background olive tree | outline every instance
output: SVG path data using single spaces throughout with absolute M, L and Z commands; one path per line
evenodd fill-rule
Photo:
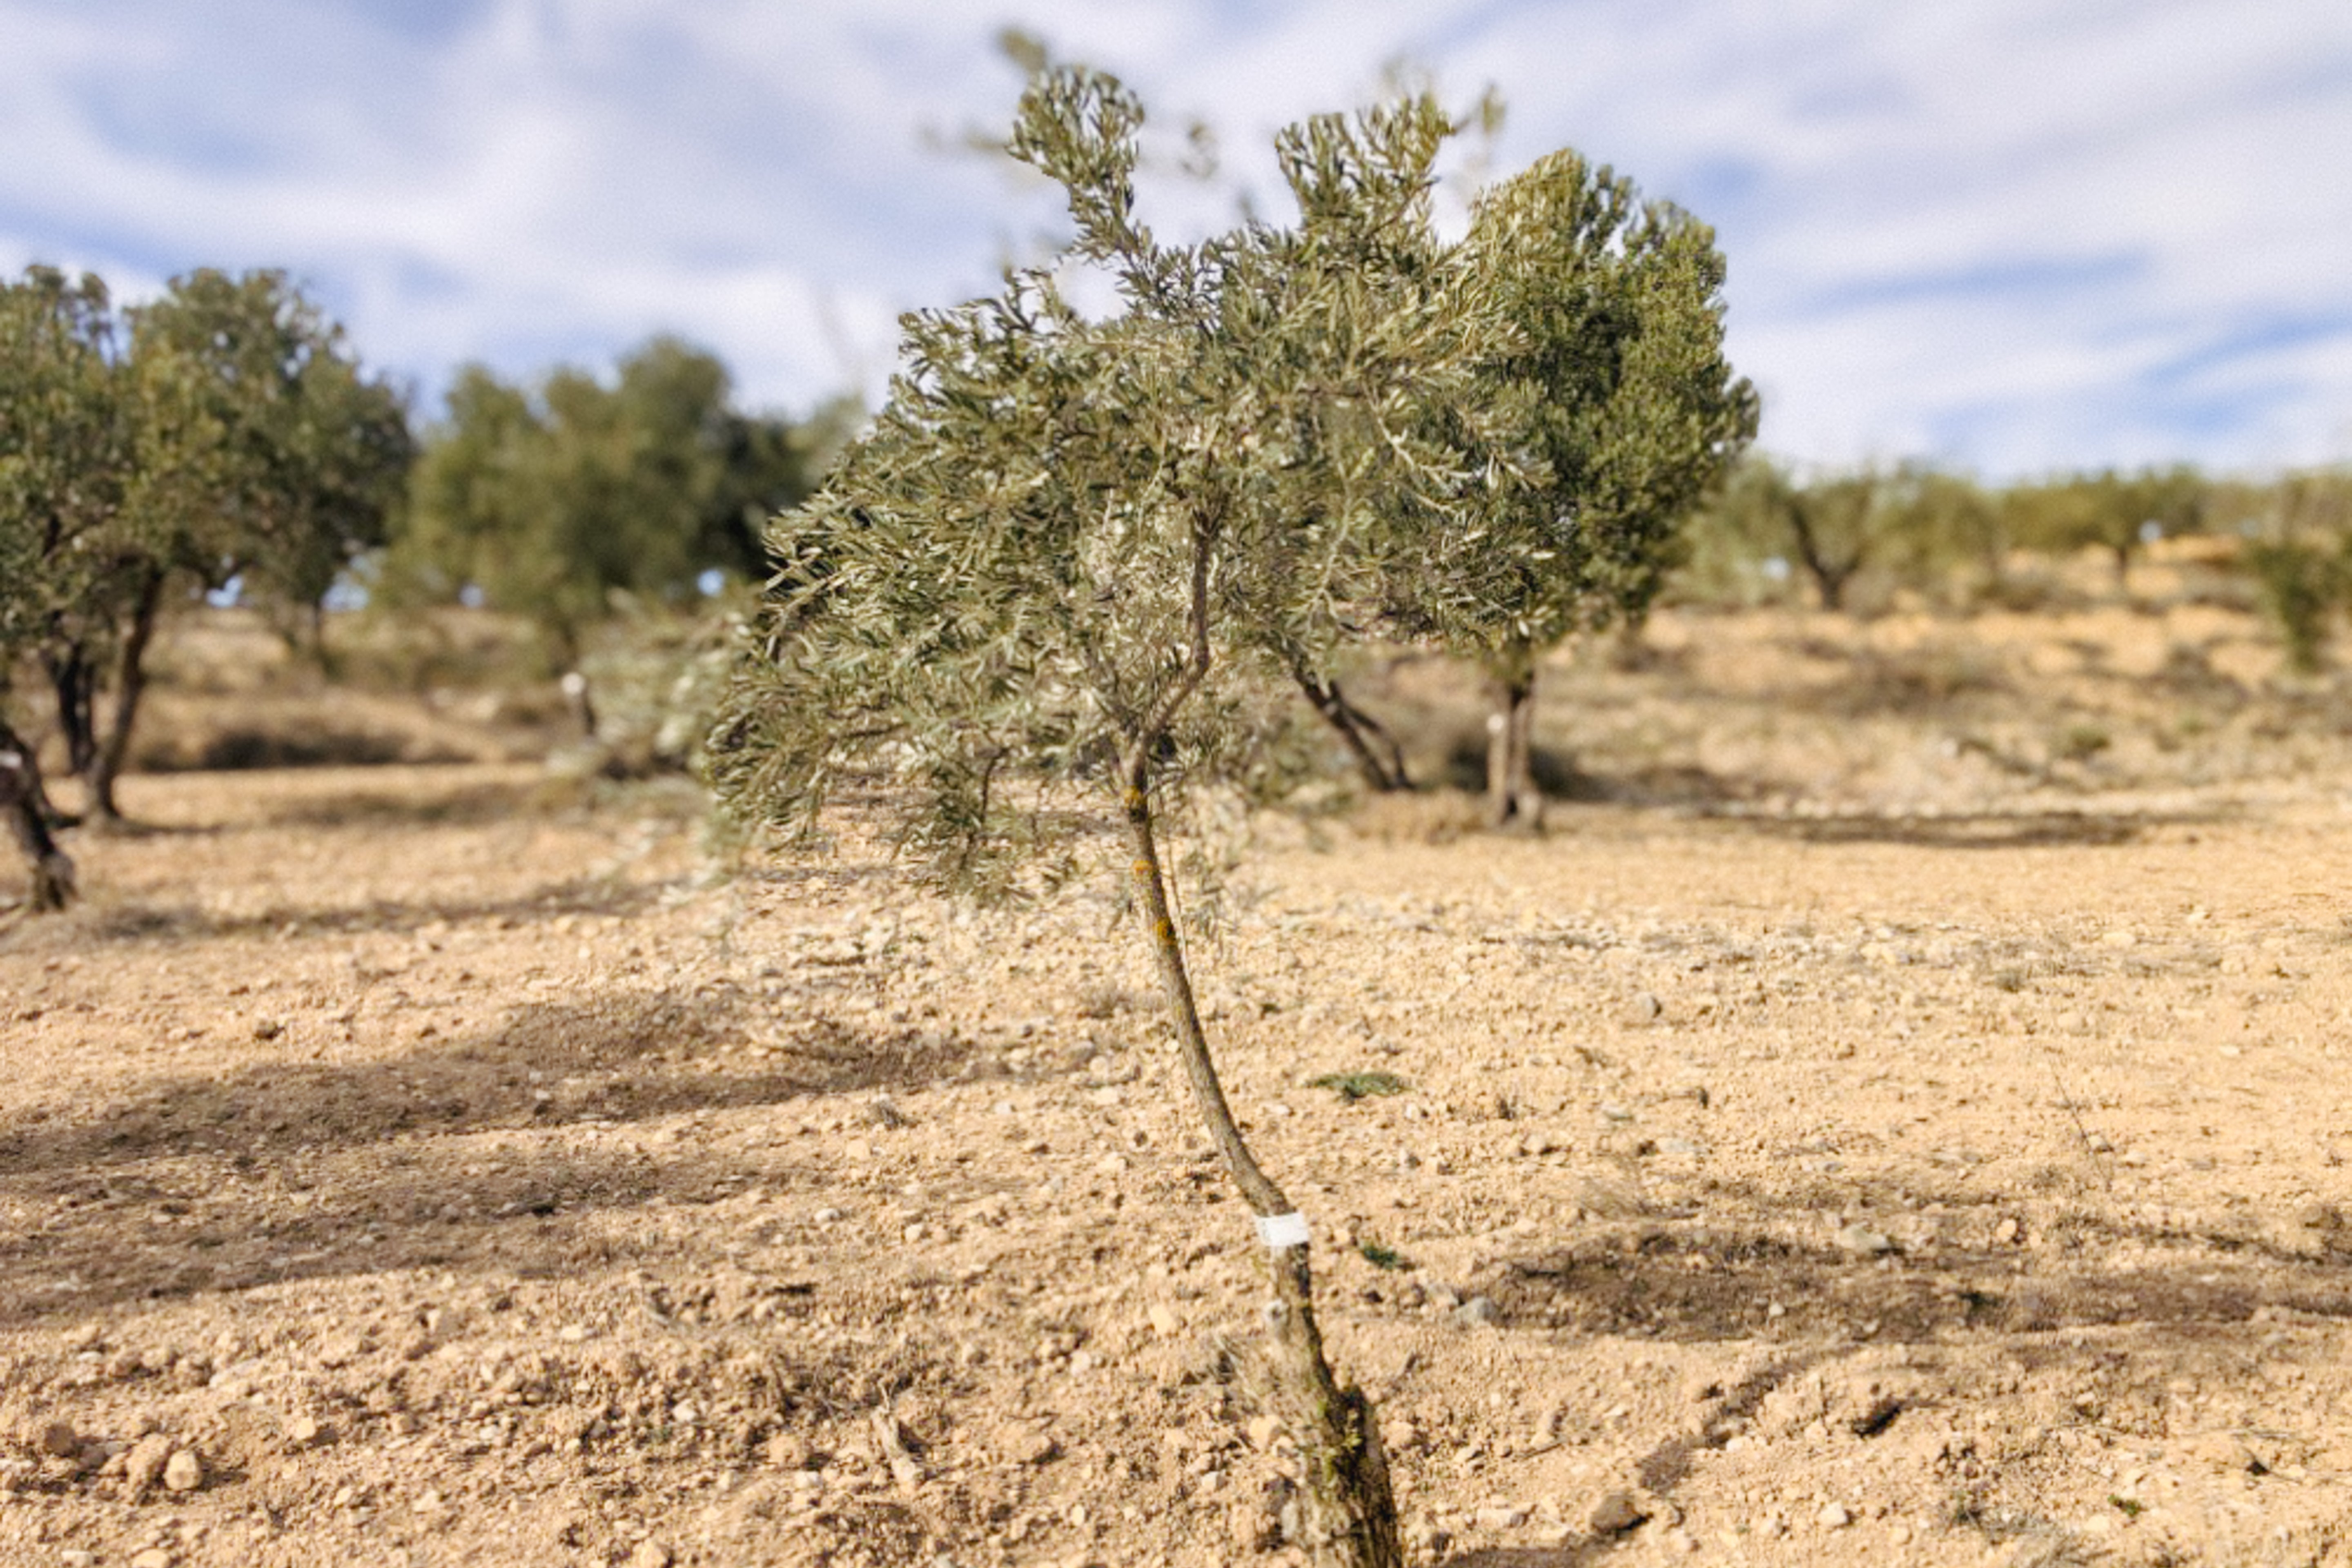
M 39 564 L 51 604 L 37 646 L 71 773 L 83 780 L 91 816 L 103 823 L 117 817 L 115 793 L 146 682 L 146 657 L 161 617 L 176 595 L 234 585 L 290 626 L 310 625 L 329 588 L 358 556 L 382 542 L 411 457 L 404 394 L 362 374 L 337 326 L 276 270 L 231 275 L 203 268 L 173 279 L 162 298 L 130 310 L 127 353 L 99 352 L 118 331 L 93 313 L 80 381 L 87 407 L 76 458 L 82 479 L 45 472 L 30 483 L 52 509 L 69 502 L 87 515 L 78 533 L 52 531 Z
M 2194 468 L 2179 464 L 2169 468 L 2064 474 L 2012 485 L 2001 496 L 2002 522 L 2007 536 L 2014 544 L 2054 555 L 2095 549 L 2111 558 L 2118 589 L 2126 586 L 2130 566 L 2156 539 L 2200 531 L 2207 512 L 2209 483 Z
M 590 630 L 614 614 L 616 595 L 675 605 L 694 599 L 707 572 L 740 582 L 763 571 L 761 533 L 769 517 L 805 498 L 851 417 L 846 405 L 832 405 L 803 425 L 736 410 L 728 369 L 712 353 L 659 336 L 623 357 L 609 382 L 579 368 L 556 369 L 531 389 L 506 382 L 478 364 L 461 369 L 447 396 L 446 416 L 426 430 L 404 524 L 387 564 L 386 587 L 405 603 L 456 602 L 461 595 L 528 619 L 546 639 L 549 662 L 564 669 L 576 666 Z
M 16 280 L 0 281 L 0 808 L 32 873 L 30 904 L 38 910 L 60 908 L 74 892 L 73 867 L 53 836 L 57 819 L 43 785 L 36 748 L 18 730 L 10 686 L 20 668 L 49 653 L 61 639 L 85 636 L 120 553 L 119 535 L 134 451 L 120 335 L 106 285 L 93 274 L 74 280 L 54 268 L 35 266 Z
M 1066 191 L 1076 235 L 1064 265 L 1103 269 L 1118 284 L 1118 308 L 1092 318 L 1072 305 L 1052 268 L 1013 272 L 996 297 L 906 318 L 903 364 L 886 406 L 817 497 L 771 533 L 780 569 L 713 751 L 714 781 L 740 813 L 807 829 L 843 783 L 870 784 L 923 873 L 943 886 L 1002 892 L 1052 885 L 1108 806 L 1124 833 L 1134 895 L 1199 1114 L 1272 1250 L 1267 1392 L 1306 1458 L 1305 1533 L 1321 1562 L 1359 1565 L 1402 1562 L 1385 1459 L 1368 1401 L 1330 1372 L 1314 1314 L 1309 1254 L 1283 1191 L 1251 1154 L 1226 1103 L 1196 1005 L 1162 859 L 1166 825 L 1215 781 L 1246 777 L 1261 752 L 1263 695 L 1327 660 L 1390 572 L 1399 515 L 1420 514 L 1419 537 L 1467 538 L 1517 461 L 1482 368 L 1515 341 L 1490 284 L 1441 246 L 1429 225 L 1430 171 L 1452 126 L 1425 97 L 1348 120 L 1322 118 L 1282 133 L 1276 151 L 1300 214 L 1292 226 L 1250 224 L 1190 247 L 1161 243 L 1136 216 L 1132 187 L 1142 113 L 1114 79 L 1057 68 L 1033 79 L 1010 146 Z M 1467 615 L 1432 586 L 1437 609 Z
M 1531 769 L 1536 675 L 1542 658 L 1568 637 L 1643 614 L 1676 558 L 1676 531 L 1755 434 L 1758 397 L 1722 355 L 1724 263 L 1710 228 L 1669 204 L 1643 202 L 1632 182 L 1563 149 L 1481 194 L 1467 232 L 1447 258 L 1467 290 L 1507 322 L 1478 365 L 1479 405 L 1502 420 L 1486 437 L 1485 462 L 1498 478 L 1466 533 L 1419 532 L 1389 551 L 1391 623 L 1429 635 L 1485 669 L 1493 691 L 1487 774 L 1490 821 L 1534 823 L 1542 806 Z
M 1686 531 L 1685 591 L 1748 601 L 1781 595 L 1784 584 L 1803 584 L 1823 610 L 1867 612 L 1882 608 L 1898 588 L 1930 599 L 1961 605 L 2002 577 L 2009 538 L 2002 525 L 2002 498 L 1960 474 L 1914 462 L 1800 473 L 1773 458 L 1751 452 L 1738 462 Z

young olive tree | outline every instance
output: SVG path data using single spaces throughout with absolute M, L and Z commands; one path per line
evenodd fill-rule
M 1386 1462 L 1368 1400 L 1335 1377 L 1322 1349 L 1303 1221 L 1245 1143 L 1224 1095 L 1196 1005 L 1163 865 L 1165 827 L 1201 785 L 1246 772 L 1255 754 L 1256 695 L 1285 684 L 1292 658 L 1321 667 L 1385 568 L 1379 553 L 1399 511 L 1425 512 L 1426 532 L 1463 534 L 1488 479 L 1441 429 L 1480 435 L 1478 364 L 1507 326 L 1444 262 L 1426 207 L 1432 165 L 1451 127 L 1431 100 L 1309 121 L 1280 135 L 1276 151 L 1300 214 L 1288 228 L 1254 224 L 1190 247 L 1163 244 L 1137 218 L 1132 192 L 1141 110 L 1113 78 L 1057 68 L 1031 81 L 1010 148 L 1066 189 L 1076 236 L 1064 264 L 1101 268 L 1117 281 L 1119 307 L 1093 318 L 1074 308 L 1049 268 L 1012 273 L 996 297 L 906 318 L 902 365 L 887 405 L 814 499 L 771 531 L 780 571 L 712 748 L 713 781 L 741 814 L 808 829 L 831 792 L 848 780 L 873 785 L 927 876 L 946 887 L 1003 890 L 1030 870 L 1052 881 L 1095 802 L 1117 806 L 1141 919 L 1198 1114 L 1270 1251 L 1268 1395 L 1307 1459 L 1304 1531 L 1320 1563 L 1366 1568 L 1402 1563 Z
M 1490 820 L 1496 826 L 1538 821 L 1542 802 L 1531 772 L 1535 684 L 1540 658 L 1564 638 L 1643 614 L 1676 560 L 1676 530 L 1755 434 L 1759 402 L 1748 381 L 1734 377 L 1722 352 L 1724 263 L 1710 228 L 1667 204 L 1642 202 L 1632 183 L 1563 149 L 1489 189 L 1475 204 L 1470 229 L 1448 260 L 1465 291 L 1497 309 L 1515 331 L 1493 336 L 1480 372 L 1484 407 L 1511 415 L 1498 433 L 1506 452 L 1516 455 L 1468 535 L 1429 534 L 1391 552 L 1406 571 L 1392 590 L 1405 625 L 1418 624 L 1487 672 L 1494 694 L 1487 766 Z

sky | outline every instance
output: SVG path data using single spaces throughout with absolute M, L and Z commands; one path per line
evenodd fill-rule
M 0 269 L 38 261 L 100 273 L 130 300 L 196 266 L 285 268 L 344 325 L 365 363 L 412 383 L 425 414 L 462 362 L 528 379 L 562 362 L 600 368 L 656 331 L 684 334 L 730 363 L 744 405 L 796 413 L 845 388 L 878 395 L 895 356 L 898 311 L 971 298 L 1056 233 L 1052 193 L 951 143 L 1007 121 L 1021 79 L 993 40 L 1011 23 L 1135 86 L 1169 139 L 1194 118 L 1215 126 L 1226 158 L 1219 184 L 1150 182 L 1146 215 L 1180 235 L 1228 220 L 1242 196 L 1279 212 L 1265 142 L 1286 122 L 1370 101 L 1406 61 L 1465 105 L 1491 83 L 1510 110 L 1487 162 L 1496 174 L 1570 145 L 1714 225 L 1728 261 L 1728 352 L 1764 395 L 1763 446 L 1804 465 L 1927 458 L 1998 479 L 2065 468 L 2187 461 L 2236 472 L 2352 460 L 2352 3 L 2320 0 L 0 0 Z

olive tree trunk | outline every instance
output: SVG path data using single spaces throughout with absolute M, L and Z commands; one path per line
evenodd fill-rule
M 1493 681 L 1494 705 L 1487 720 L 1487 817 L 1490 827 L 1534 830 L 1541 826 L 1545 803 L 1533 772 L 1533 731 L 1535 710 L 1535 675 L 1531 668 L 1496 676 Z
M 1323 680 L 1303 666 L 1293 667 L 1293 678 L 1313 707 L 1342 739 L 1366 786 L 1375 793 L 1400 793 L 1412 787 L 1401 745 L 1387 727 L 1346 699 L 1336 679 Z
M 89 810 L 94 827 L 120 825 L 121 818 L 115 799 L 115 786 L 128 755 L 131 734 L 147 680 L 144 662 L 159 616 L 163 579 L 162 573 L 150 573 L 142 583 L 122 637 L 117 665 L 114 700 L 106 733 L 97 747 L 85 776 L 89 798 Z
M 76 894 L 75 868 L 58 844 L 49 827 L 47 803 L 35 752 L 0 719 L 0 811 L 27 863 L 31 878 L 29 908 L 43 912 L 63 909 Z
M 1265 1307 L 1270 1346 L 1265 1392 L 1303 1457 L 1301 1541 L 1319 1568 L 1403 1568 L 1393 1493 L 1371 1402 L 1357 1388 L 1338 1383 L 1326 1357 L 1313 1308 L 1309 1247 L 1303 1241 L 1270 1249 L 1273 1298 Z M 1126 776 L 1125 809 L 1134 857 L 1132 872 L 1150 946 L 1198 1111 L 1227 1171 L 1250 1210 L 1262 1219 L 1293 1215 L 1290 1203 L 1258 1164 L 1244 1142 L 1223 1093 L 1203 1031 L 1170 903 L 1149 799 L 1150 753 L 1139 748 L 1122 770 Z
M 97 666 L 84 644 L 78 642 L 44 655 L 42 662 L 50 689 L 58 725 L 66 748 L 66 767 L 71 777 L 85 778 L 98 752 L 96 715 Z

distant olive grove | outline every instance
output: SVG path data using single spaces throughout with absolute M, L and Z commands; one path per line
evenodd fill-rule
M 567 669 L 577 661 L 589 631 L 613 615 L 621 595 L 678 606 L 768 574 L 762 535 L 770 519 L 804 500 L 856 416 L 854 403 L 835 402 L 803 423 L 736 408 L 729 369 L 715 354 L 663 335 L 624 355 L 609 379 L 567 365 L 527 386 L 505 381 L 477 363 L 457 372 L 442 418 L 426 425 L 408 489 L 408 507 L 373 578 L 394 605 L 463 604 L 492 607 L 526 619 L 544 637 L 550 664 Z
M 393 615 L 458 605 L 486 607 L 530 630 L 550 671 L 571 668 L 591 629 L 637 600 L 682 607 L 765 574 L 761 533 L 769 517 L 803 499 L 853 412 L 836 405 L 804 424 L 737 410 L 726 366 L 712 353 L 659 336 L 622 359 L 613 377 L 559 368 L 525 388 L 474 365 L 458 371 L 443 417 L 416 426 L 408 388 L 362 365 L 343 330 L 282 272 L 197 270 L 176 279 L 152 302 L 121 308 L 102 279 L 37 265 L 0 284 L 0 812 L 30 867 L 33 908 L 60 908 L 76 889 L 58 832 L 79 820 L 59 807 L 40 766 L 43 752 L 74 781 L 88 821 L 111 825 L 159 625 L 209 597 L 243 604 L 323 663 L 328 610 L 338 603 Z
M 103 280 L 37 266 L 0 288 L 0 807 L 34 868 L 32 903 L 54 908 L 72 894 L 72 869 L 52 837 L 59 817 L 45 794 L 34 751 L 15 729 L 15 685 L 28 679 L 46 685 L 68 770 L 83 781 L 89 814 L 103 823 L 116 816 L 114 791 L 144 685 L 144 661 L 161 616 L 186 591 L 242 584 L 271 605 L 317 605 L 352 560 L 384 542 L 415 452 L 403 392 L 362 372 L 338 329 L 278 272 L 199 270 L 176 279 L 156 300 L 119 312 Z
M 1748 457 L 1688 519 L 1681 536 L 1682 564 L 1667 589 L 1670 599 L 1696 605 L 1795 603 L 1867 616 L 1906 598 L 1942 609 L 2041 607 L 2049 602 L 2051 563 L 2087 554 L 2105 563 L 2114 592 L 2129 596 L 2137 566 L 2167 541 L 2204 540 L 2199 557 L 2223 569 L 2273 625 L 2292 668 L 2306 675 L 2321 668 L 2332 630 L 2352 601 L 2352 468 L 2320 468 L 2261 479 L 2214 477 L 2188 465 L 2063 473 L 1995 485 L 1919 463 L 1801 472 L 1783 461 L 1759 455 Z
M 570 365 L 516 381 L 473 364 L 457 371 L 437 417 L 420 418 L 409 388 L 364 366 L 342 329 L 282 272 L 195 270 L 145 304 L 120 306 L 102 279 L 37 266 L 0 284 L 0 813 L 24 853 L 35 907 L 58 907 L 74 889 L 58 832 L 73 822 L 42 776 L 40 758 L 78 784 L 73 800 L 96 826 L 111 824 L 159 627 L 168 616 L 231 596 L 330 669 L 330 608 L 360 606 L 392 622 L 477 608 L 521 637 L 520 668 L 548 677 L 585 668 L 614 694 L 634 690 L 648 747 L 675 763 L 693 753 L 716 683 L 704 669 L 724 632 L 702 624 L 792 585 L 808 562 L 773 563 L 763 535 L 811 496 L 863 415 L 845 399 L 797 419 L 742 409 L 719 356 L 671 337 L 653 337 L 602 374 Z M 1865 616 L 1907 600 L 1949 610 L 2048 604 L 2052 561 L 2095 554 L 2126 596 L 2150 548 L 2189 537 L 2273 626 L 2293 672 L 2320 671 L 2352 597 L 2352 470 L 2324 468 L 2259 479 L 2212 476 L 2186 466 L 2062 473 L 1998 485 L 1925 463 L 1823 470 L 1740 449 L 1756 410 L 1721 369 L 1717 258 L 1702 226 L 1639 199 L 1609 171 L 1579 170 L 1554 224 L 1571 307 L 1528 312 L 1524 359 L 1496 374 L 1547 376 L 1549 391 L 1525 423 L 1542 456 L 1481 525 L 1396 546 L 1360 601 L 1368 631 L 1394 647 L 1442 649 L 1483 670 L 1496 700 L 1488 795 L 1497 823 L 1533 815 L 1526 743 L 1540 655 L 1564 637 L 1643 616 L 1651 605 L 1802 605 Z M 1396 740 L 1341 689 L 1341 670 L 1303 646 L 1270 649 L 1364 788 L 1412 788 Z M 1433 599 L 1439 550 L 1483 553 L 1476 593 Z M 1566 549 L 1519 549 L 1517 538 L 1553 516 L 1576 520 Z M 684 712 L 649 711 L 690 685 Z

